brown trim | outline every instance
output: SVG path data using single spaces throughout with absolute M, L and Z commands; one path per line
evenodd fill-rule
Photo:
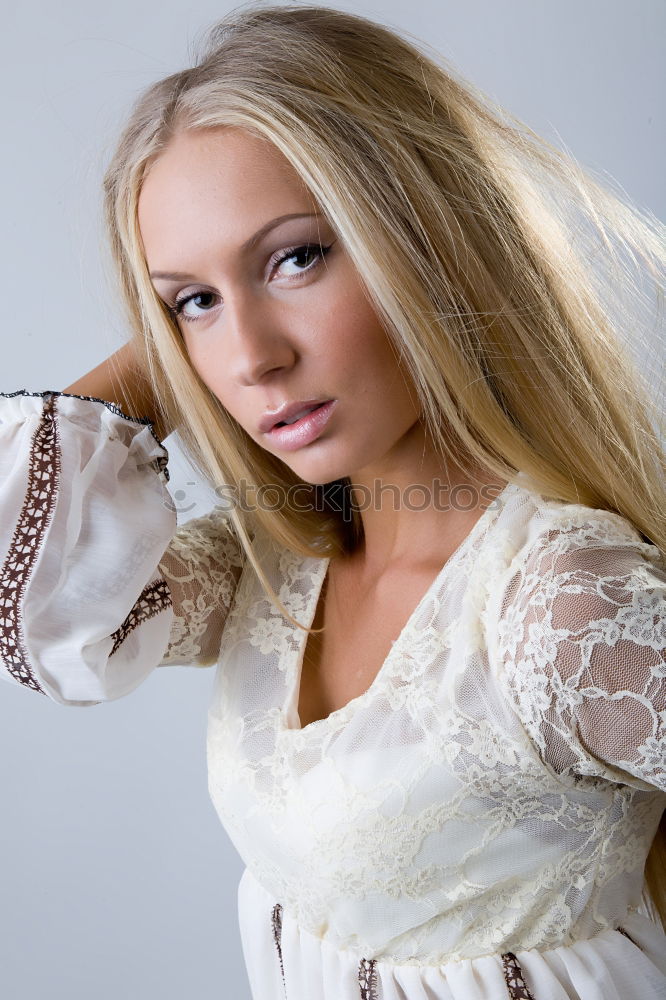
M 364 958 L 360 960 L 358 971 L 358 979 L 360 990 L 360 996 L 361 1000 L 378 1000 L 376 959 L 369 960 Z
M 271 922 L 273 938 L 276 948 L 279 961 L 283 986 L 286 998 L 286 985 L 283 960 L 281 943 L 283 906 L 279 903 L 275 903 L 271 913 Z
M 525 982 L 523 972 L 515 954 L 512 952 L 507 952 L 501 955 L 502 960 L 504 976 L 507 987 L 510 1000 L 536 1000 L 528 988 Z
M 44 393 L 41 419 L 31 441 L 26 493 L 4 563 L 0 572 L 0 657 L 11 675 L 21 684 L 35 691 L 46 694 L 31 666 L 23 629 L 23 603 L 28 582 L 55 508 L 60 483 L 61 457 L 56 415 L 55 394 Z
M 172 605 L 171 595 L 166 581 L 162 578 L 148 585 L 143 589 L 139 597 L 124 621 L 111 637 L 114 641 L 109 657 L 113 655 L 131 632 L 140 625 Z
M 617 931 L 627 938 L 633 944 L 640 949 L 640 945 L 634 940 L 624 928 L 619 926 L 617 927 Z
M 60 396 L 68 398 L 75 398 L 86 401 L 101 403 L 113 413 L 131 422 L 149 426 L 152 435 L 156 442 L 167 452 L 166 456 L 160 456 L 153 461 L 156 471 L 164 473 L 164 478 L 168 482 L 170 477 L 167 465 L 168 461 L 168 453 L 166 447 L 155 432 L 153 421 L 148 417 L 135 417 L 127 414 L 113 402 L 94 397 L 53 390 L 47 390 L 40 392 L 29 392 L 25 390 L 17 390 L 10 393 L 0 392 L 0 398 L 13 398 L 19 396 L 29 397 L 56 398 Z

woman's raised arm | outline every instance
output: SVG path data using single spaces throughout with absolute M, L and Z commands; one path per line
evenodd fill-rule
M 116 402 L 125 413 L 132 416 L 149 418 L 159 439 L 163 440 L 174 429 L 166 426 L 155 402 L 150 385 L 137 360 L 131 340 L 63 391 L 67 393 L 91 397 Z
M 167 452 L 147 418 L 128 416 L 114 402 L 53 391 L 31 392 L 0 393 L 0 676 L 66 705 L 86 705 L 113 700 L 130 693 L 160 664 L 209 664 L 215 661 L 221 633 L 243 562 L 240 547 L 218 511 L 177 528 L 175 507 L 168 489 Z

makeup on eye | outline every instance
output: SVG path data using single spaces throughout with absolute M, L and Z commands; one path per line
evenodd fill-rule
M 303 275 L 307 275 L 317 268 L 331 249 L 333 244 L 325 246 L 319 243 L 308 242 L 303 244 L 297 244 L 276 252 L 269 258 L 269 265 L 273 268 L 277 268 L 289 261 L 299 257 L 304 258 L 313 257 L 312 261 L 299 269 L 295 274 L 285 276 L 287 281 L 299 281 Z M 187 322 L 195 322 L 200 319 L 202 314 L 193 316 L 187 314 L 184 310 L 189 303 L 199 298 L 217 298 L 216 293 L 206 290 L 199 290 L 176 298 L 170 302 L 165 302 L 169 311 L 174 319 L 182 319 Z M 214 305 L 212 302 L 208 308 L 203 307 L 203 314 L 210 312 Z

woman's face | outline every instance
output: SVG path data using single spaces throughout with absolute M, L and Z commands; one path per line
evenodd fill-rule
M 260 446 L 278 457 L 306 482 L 323 484 L 348 475 L 354 480 L 371 470 L 374 475 L 390 467 L 418 419 L 418 404 L 349 258 L 294 169 L 272 144 L 236 128 L 180 133 L 151 165 L 139 199 L 139 223 L 148 265 L 157 293 L 175 314 L 192 366 L 229 413 Z M 333 401 L 283 432 L 265 430 L 261 424 L 284 405 Z

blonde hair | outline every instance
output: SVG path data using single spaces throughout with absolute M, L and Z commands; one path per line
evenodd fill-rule
M 417 391 L 426 428 L 443 461 L 460 465 L 461 455 L 510 483 L 522 472 L 522 482 L 542 495 L 618 512 L 663 553 L 666 549 L 666 461 L 663 418 L 621 334 L 629 327 L 645 360 L 651 347 L 635 320 L 646 297 L 640 282 L 650 275 L 659 291 L 664 258 L 663 229 L 655 218 L 627 202 L 463 79 L 438 55 L 363 17 L 320 6 L 250 4 L 214 25 L 196 65 L 152 85 L 137 102 L 105 177 L 105 208 L 111 244 L 134 337 L 168 427 L 174 425 L 200 472 L 213 483 L 310 489 L 313 509 L 258 507 L 252 515 L 276 541 L 304 555 L 350 553 L 363 533 L 358 511 L 343 515 L 333 494 L 345 496 L 348 480 L 322 486 L 302 483 L 284 463 L 260 447 L 228 414 L 191 367 L 178 328 L 149 281 L 137 219 L 137 204 L 145 172 L 180 130 L 236 126 L 273 143 L 298 172 L 345 247 Z M 652 898 L 665 923 L 663 820 L 645 869 Z M 273 592 L 252 550 L 252 519 L 237 507 L 229 515 L 249 559 L 277 607 L 294 622 Z M 643 279 L 631 270 L 640 263 Z

